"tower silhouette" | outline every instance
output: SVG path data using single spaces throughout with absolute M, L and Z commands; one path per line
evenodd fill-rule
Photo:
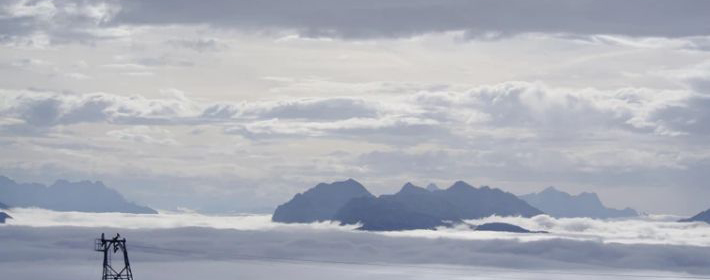
M 116 234 L 115 238 L 109 239 L 105 239 L 103 232 L 101 238 L 95 240 L 95 251 L 103 252 L 103 273 L 102 280 L 133 280 L 132 273 L 126 247 L 126 238 L 120 238 L 120 234 Z M 112 257 L 115 255 L 119 255 L 119 251 L 123 258 L 123 267 L 117 266 L 114 268 L 112 265 Z

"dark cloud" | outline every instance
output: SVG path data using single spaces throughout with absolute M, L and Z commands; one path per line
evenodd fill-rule
M 688 99 L 686 102 L 674 106 L 670 106 L 656 112 L 652 115 L 650 119 L 659 123 L 673 131 L 700 136 L 710 136 L 710 96 L 698 95 Z
M 97 39 L 114 38 L 120 36 L 109 29 L 100 30 L 120 8 L 116 1 L 68 0 L 55 0 L 35 1 L 11 0 L 0 3 L 0 42 L 11 43 L 18 45 L 40 45 L 44 43 L 58 44 L 71 42 L 92 43 Z M 36 42 L 34 36 L 44 36 L 49 42 Z
M 472 34 L 494 32 L 506 35 L 530 32 L 584 34 L 622 34 L 632 36 L 655 36 L 674 37 L 710 34 L 710 23 L 706 11 L 710 9 L 710 3 L 702 0 L 691 0 L 680 2 L 669 0 L 635 0 L 625 1 L 603 0 L 579 0 L 575 1 L 555 0 L 536 1 L 516 0 L 468 0 L 414 1 L 406 0 L 378 1 L 374 0 L 356 1 L 309 0 L 296 2 L 279 0 L 259 1 L 229 1 L 211 0 L 198 3 L 186 0 L 174 1 L 122 1 L 123 9 L 117 15 L 114 24 L 209 24 L 214 26 L 255 30 L 274 28 L 295 29 L 312 36 L 331 36 L 351 38 L 388 37 L 404 37 L 423 33 L 459 30 L 465 30 Z
M 468 38 L 487 39 L 532 32 L 541 33 L 588 35 L 593 34 L 615 34 L 633 36 L 681 37 L 710 34 L 710 21 L 707 16 L 710 4 L 703 0 L 686 0 L 681 3 L 671 0 L 578 0 L 574 1 L 558 0 L 531 1 L 521 0 L 469 0 L 417 1 L 401 0 L 379 1 L 309 0 L 296 2 L 280 0 L 255 1 L 241 0 L 236 1 L 208 0 L 197 3 L 189 0 L 167 1 L 130 1 L 50 0 L 46 1 L 9 1 L 0 12 L 0 41 L 23 41 L 28 44 L 32 35 L 40 34 L 48 36 L 52 43 L 87 42 L 104 38 L 116 38 L 124 35 L 112 32 L 109 28 L 127 25 L 192 25 L 205 24 L 215 27 L 252 31 L 295 30 L 306 36 L 321 36 L 347 38 L 372 38 L 407 37 L 425 33 L 452 31 L 465 31 Z M 216 42 L 208 40 L 174 41 L 173 45 L 204 51 L 217 49 Z

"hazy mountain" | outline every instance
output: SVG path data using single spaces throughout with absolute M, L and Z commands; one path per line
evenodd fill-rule
M 710 223 L 710 209 L 709 209 L 694 216 L 690 218 L 680 220 L 680 222 L 696 222 L 700 221 L 703 222 Z
M 480 188 L 476 188 L 462 181 L 458 181 L 446 190 L 437 191 L 432 193 L 443 196 L 459 210 L 460 218 L 465 219 L 475 219 L 487 217 L 492 215 L 505 216 L 514 216 L 531 217 L 544 213 L 512 194 L 495 188 L 490 188 L 486 186 Z
M 443 198 L 423 188 L 406 183 L 398 193 L 391 195 L 382 195 L 376 198 L 372 197 L 353 199 L 337 212 L 335 219 L 344 224 L 351 224 L 362 223 L 360 229 L 380 231 L 419 229 L 432 229 L 446 224 L 446 221 L 460 222 L 458 211 L 454 206 Z
M 441 189 L 436 185 L 437 184 L 431 183 L 426 186 L 426 187 L 427 190 L 432 191 L 436 191 Z
M 519 197 L 532 205 L 552 216 L 557 217 L 587 217 L 604 219 L 605 218 L 614 218 L 639 216 L 635 210 L 628 208 L 622 210 L 605 207 L 598 197 L 595 193 L 582 193 L 578 195 L 572 195 L 558 190 L 553 187 L 549 187 L 541 192 L 524 195 Z
M 354 198 L 367 197 L 374 196 L 358 182 L 352 179 L 348 180 L 329 184 L 321 183 L 303 193 L 296 194 L 291 200 L 277 207 L 272 217 L 272 221 L 288 223 L 307 223 L 317 221 L 333 220 L 335 213 L 349 201 Z
M 105 186 L 100 182 L 81 181 L 79 182 L 71 182 L 64 180 L 59 180 L 50 186 L 46 186 L 38 183 L 19 184 L 12 180 L 4 176 L 0 176 L 0 198 L 6 203 L 15 207 L 35 207 L 59 211 L 104 212 L 115 212 L 149 214 L 153 214 L 157 213 L 155 210 L 129 202 L 118 192 Z
M 0 224 L 5 223 L 6 219 L 11 219 L 13 218 L 4 212 L 0 212 Z
M 432 229 L 446 224 L 441 218 L 426 213 L 413 210 L 408 205 L 396 200 L 370 197 L 362 197 L 353 199 L 344 206 L 335 216 L 335 220 L 341 221 L 342 224 L 353 224 L 362 223 L 359 229 L 363 230 L 382 231 L 419 229 Z
M 1 202 L 0 203 L 0 209 L 6 209 L 10 208 L 9 206 Z
M 438 190 L 432 191 L 406 183 L 398 193 L 391 195 L 382 195 L 376 198 L 372 197 L 351 200 L 336 214 L 335 219 L 347 224 L 362 223 L 361 229 L 368 230 L 390 230 L 429 229 L 448 224 L 460 222 L 464 219 L 473 219 L 487 217 L 493 215 L 530 217 L 543 213 L 515 196 L 497 189 L 492 189 L 487 187 L 475 188 L 460 180 L 446 190 Z

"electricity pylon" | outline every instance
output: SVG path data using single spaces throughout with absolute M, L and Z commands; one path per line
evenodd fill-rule
M 126 246 L 126 238 L 121 239 L 118 233 L 113 239 L 105 239 L 103 232 L 101 238 L 96 240 L 95 245 L 95 251 L 103 252 L 103 273 L 102 280 L 133 280 L 132 272 L 130 266 Z M 111 260 L 113 255 L 117 255 L 120 250 L 123 257 L 123 268 L 118 267 L 114 268 L 112 265 Z

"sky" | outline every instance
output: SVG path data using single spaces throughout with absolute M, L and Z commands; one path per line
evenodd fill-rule
M 341 0 L 185 1 L 0 0 L 0 173 L 21 182 L 50 183 L 57 179 L 100 180 L 132 200 L 160 209 L 184 208 L 221 212 L 265 212 L 319 182 L 356 178 L 375 194 L 394 192 L 407 182 L 423 185 L 433 182 L 444 188 L 459 179 L 524 195 L 551 186 L 573 193 L 593 190 L 610 207 L 633 207 L 644 212 L 689 215 L 710 208 L 710 144 L 710 2 L 701 0 L 541 0 L 345 1 Z

